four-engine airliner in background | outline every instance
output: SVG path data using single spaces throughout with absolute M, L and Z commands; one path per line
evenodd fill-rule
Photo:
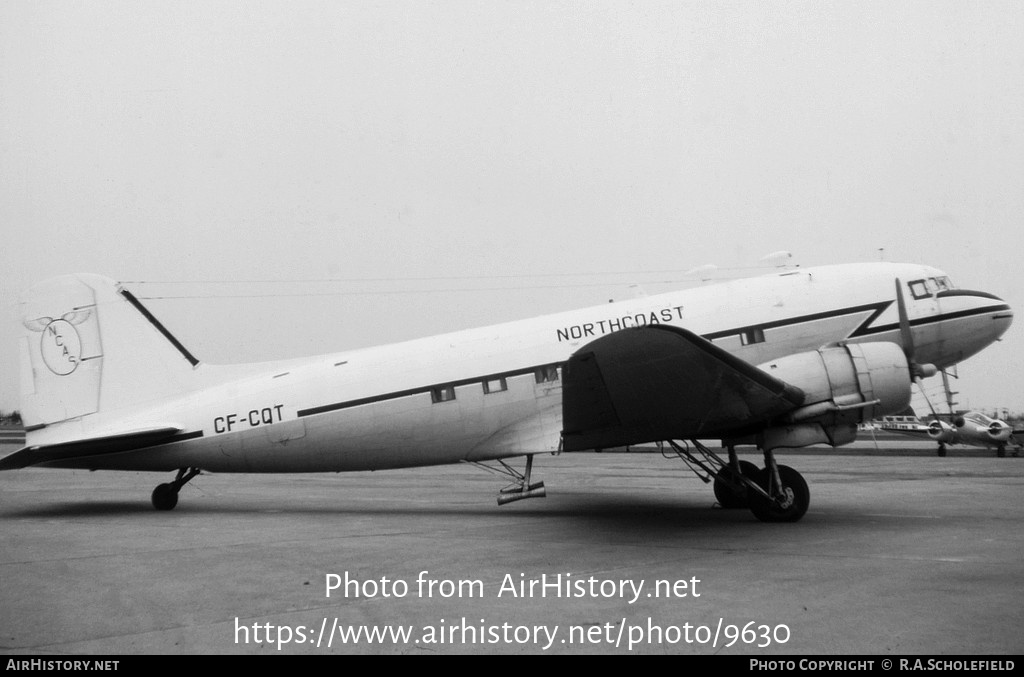
M 60 276 L 34 286 L 21 304 L 22 414 L 27 431 L 26 447 L 0 460 L 0 470 L 31 466 L 123 470 L 177 471 L 176 478 L 152 491 L 156 509 L 173 509 L 183 485 L 202 471 L 231 473 L 354 471 L 471 462 L 507 473 L 513 482 L 499 493 L 498 503 L 545 495 L 544 485 L 530 478 L 534 454 L 621 450 L 656 442 L 687 460 L 713 487 L 723 507 L 749 507 L 761 521 L 797 521 L 807 511 L 810 491 L 799 472 L 775 460 L 775 449 L 821 444 L 837 446 L 854 440 L 858 424 L 908 407 L 913 382 L 969 357 L 999 338 L 1012 322 L 1011 306 L 989 293 L 956 288 L 941 270 L 918 264 L 868 263 L 805 268 L 365 349 L 274 363 L 214 366 L 201 363 L 126 287 L 95 274 Z M 754 444 L 763 451 L 764 468 L 737 458 L 736 445 Z M 710 450 L 701 440 L 720 440 L 726 452 Z M 506 461 L 525 456 L 522 473 Z

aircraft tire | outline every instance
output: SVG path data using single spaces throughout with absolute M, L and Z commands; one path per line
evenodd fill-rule
M 1002 458 L 1006 457 L 1006 449 L 1005 445 L 999 445 L 997 448 L 996 456 L 1000 458 Z
M 945 445 L 940 444 L 938 448 L 937 455 L 940 457 L 944 457 L 947 455 L 947 451 Z
M 157 510 L 171 510 L 176 506 L 178 499 L 178 491 L 171 483 L 165 483 L 157 486 L 153 491 L 151 497 L 153 507 Z
M 732 509 L 749 508 L 748 490 L 744 487 L 739 490 L 734 489 L 729 483 L 728 479 L 734 474 L 730 467 L 720 469 L 713 486 L 715 496 L 720 506 L 725 509 Z M 742 475 L 756 481 L 761 470 L 752 462 L 741 460 L 739 464 Z M 721 479 L 724 474 L 726 479 Z
M 758 519 L 764 522 L 796 522 L 803 517 L 809 506 L 809 490 L 806 482 L 800 473 L 788 466 L 778 465 L 778 470 L 783 486 L 783 491 L 787 496 L 786 505 L 781 506 L 755 492 L 749 495 L 750 509 Z M 770 472 L 768 468 L 761 470 L 757 478 L 758 484 L 767 492 L 769 488 Z

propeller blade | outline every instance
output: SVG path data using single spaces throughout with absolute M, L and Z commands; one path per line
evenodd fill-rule
M 918 381 L 922 378 L 937 374 L 937 368 L 931 364 L 918 364 L 915 359 L 915 348 L 909 319 L 903 294 L 901 280 L 897 278 L 895 282 L 899 319 L 900 343 L 907 360 L 913 380 Z
M 901 280 L 897 278 L 895 282 L 899 320 L 900 335 L 901 345 L 909 363 L 913 365 L 915 352 L 912 333 L 904 299 Z
M 935 409 L 926 392 L 920 377 L 916 377 L 915 380 L 918 386 L 919 390 L 929 407 L 934 420 L 939 422 L 940 418 Z

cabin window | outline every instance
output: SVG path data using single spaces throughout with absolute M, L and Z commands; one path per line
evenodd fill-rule
M 438 386 L 431 389 L 431 397 L 433 403 L 438 403 L 455 400 L 455 391 L 453 385 L 447 385 L 445 386 Z
M 755 328 L 743 332 L 740 336 L 742 345 L 748 345 L 765 342 L 765 337 L 763 328 Z
M 931 295 L 926 285 L 924 280 L 917 280 L 907 283 L 914 299 L 921 299 L 930 297 Z
M 506 378 L 496 378 L 494 379 L 490 379 L 483 381 L 483 390 L 485 394 L 490 394 L 505 391 L 508 389 Z
M 535 371 L 535 377 L 537 383 L 553 382 L 558 380 L 558 369 L 556 365 L 544 365 L 546 366 L 538 367 Z

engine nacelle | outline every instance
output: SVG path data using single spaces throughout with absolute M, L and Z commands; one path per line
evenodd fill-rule
M 947 423 L 937 420 L 935 420 L 928 424 L 928 434 L 931 439 L 937 442 L 951 442 L 958 436 L 955 428 Z
M 1010 437 L 1013 431 L 1011 427 L 1001 421 L 996 420 L 991 423 L 987 429 L 987 433 L 993 442 L 1006 442 Z
M 846 427 L 867 422 L 878 416 L 900 412 L 908 407 L 911 397 L 911 376 L 906 356 L 899 346 L 889 341 L 832 345 L 816 350 L 784 357 L 758 366 L 769 374 L 801 389 L 805 394 L 804 405 L 785 416 L 784 424 L 816 423 L 828 427 Z

